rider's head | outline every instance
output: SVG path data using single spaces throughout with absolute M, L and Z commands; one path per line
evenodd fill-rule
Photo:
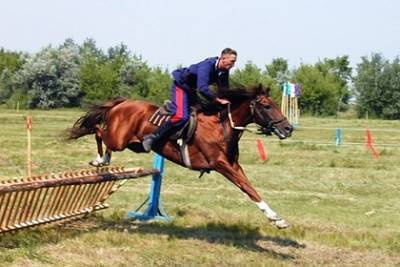
M 231 69 L 234 65 L 236 61 L 237 56 L 237 52 L 234 50 L 230 48 L 224 48 L 226 49 L 222 50 L 221 55 L 219 59 L 218 66 L 219 69 L 223 70 L 227 70 Z

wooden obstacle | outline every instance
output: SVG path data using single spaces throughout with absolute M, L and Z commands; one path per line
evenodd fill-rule
M 0 182 L 0 234 L 6 232 L 47 223 L 60 222 L 84 216 L 94 211 L 103 209 L 109 207 L 104 201 L 113 193 L 128 179 L 133 179 L 145 176 L 158 174 L 160 170 L 154 169 L 146 170 L 142 168 L 137 168 L 125 169 L 121 167 L 110 167 L 97 169 L 66 172 L 59 174 L 44 175 L 23 179 L 19 179 L 4 181 Z

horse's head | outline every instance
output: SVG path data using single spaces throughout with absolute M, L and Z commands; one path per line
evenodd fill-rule
M 273 101 L 269 95 L 269 87 L 266 91 L 260 84 L 256 90 L 255 98 L 251 101 L 250 105 L 255 123 L 261 126 L 262 133 L 269 135 L 273 133 L 279 137 L 280 139 L 284 139 L 291 136 L 293 129 L 292 125 L 288 122 L 286 118 L 281 112 L 277 104 Z

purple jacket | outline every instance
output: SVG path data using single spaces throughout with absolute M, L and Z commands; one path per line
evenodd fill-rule
M 219 57 L 212 57 L 204 60 L 198 63 L 191 65 L 187 68 L 179 68 L 172 72 L 172 75 L 176 83 L 184 89 L 189 93 L 194 93 L 197 88 L 200 93 L 210 100 L 216 99 L 215 97 L 211 92 L 208 85 L 215 84 L 220 88 L 229 88 L 229 71 L 217 69 L 216 65 Z

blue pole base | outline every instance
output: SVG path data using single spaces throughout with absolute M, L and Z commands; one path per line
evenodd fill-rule
M 128 218 L 137 219 L 135 220 L 144 221 L 160 221 L 169 223 L 173 221 L 173 219 L 169 216 L 160 211 L 157 212 L 157 215 L 151 215 L 145 212 L 144 213 L 135 211 L 132 211 L 128 212 Z
M 157 154 L 155 155 L 153 167 L 159 170 L 159 173 L 153 175 L 149 195 L 146 201 L 138 208 L 134 211 L 128 211 L 128 218 L 137 219 L 143 221 L 151 221 L 149 220 L 158 221 L 171 222 L 172 218 L 167 215 L 162 206 L 161 199 L 161 194 L 160 196 L 161 190 L 162 180 L 164 172 L 164 158 Z M 143 212 L 138 212 L 146 203 L 148 208 Z

